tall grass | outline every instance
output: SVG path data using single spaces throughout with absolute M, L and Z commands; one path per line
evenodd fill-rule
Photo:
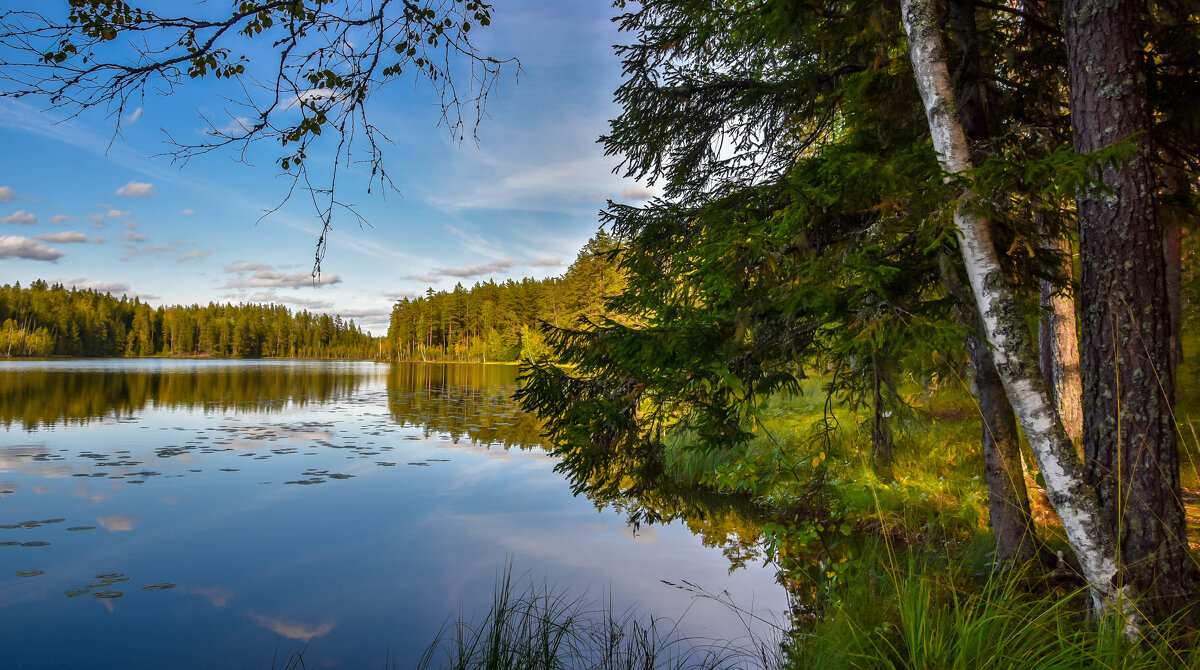
M 420 670 L 431 668 L 462 670 L 549 670 L 584 669 L 607 670 L 668 670 L 688 668 L 707 670 L 767 668 L 778 667 L 777 646 L 765 643 L 744 648 L 727 641 L 698 639 L 683 635 L 676 623 L 664 618 L 639 618 L 634 612 L 616 613 L 611 602 L 597 602 L 570 596 L 559 589 L 525 580 L 518 589 L 508 568 L 497 582 L 491 607 L 478 622 L 462 617 L 446 624 L 415 665 Z
M 997 572 L 983 587 L 954 584 L 953 571 L 943 566 L 909 567 L 901 571 L 883 562 L 874 563 L 883 576 L 866 588 L 848 590 L 845 597 L 807 625 L 793 632 L 787 665 L 792 668 L 940 669 L 967 670 L 1002 668 L 1145 670 L 1161 668 L 1200 668 L 1200 650 L 1188 629 L 1170 624 L 1146 628 L 1137 642 L 1127 640 L 1120 622 L 1092 621 L 1088 619 L 1085 589 L 1064 592 L 1047 588 L 1017 574 Z

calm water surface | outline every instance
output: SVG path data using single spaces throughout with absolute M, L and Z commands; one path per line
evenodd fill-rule
M 450 616 L 486 612 L 498 576 L 510 561 L 514 572 L 580 595 L 613 600 L 613 608 L 682 619 L 683 634 L 726 639 L 747 634 L 741 618 L 726 608 L 663 583 L 688 581 L 715 593 L 727 590 L 737 603 L 768 619 L 781 619 L 787 597 L 750 542 L 742 515 L 717 503 L 673 502 L 666 516 L 683 518 L 660 525 L 626 523 L 633 502 L 574 498 L 553 459 L 542 451 L 535 421 L 514 408 L 515 367 L 277 361 L 104 360 L 0 363 L 0 651 L 3 667 L 267 668 L 275 657 L 304 649 L 305 667 L 380 667 L 387 658 L 406 668 Z

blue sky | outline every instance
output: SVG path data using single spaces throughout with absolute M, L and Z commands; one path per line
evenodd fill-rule
M 436 127 L 439 114 L 428 91 L 402 81 L 372 99 L 371 118 L 394 140 L 383 158 L 401 193 L 366 192 L 368 170 L 355 168 L 339 176 L 338 198 L 354 204 L 372 225 L 363 228 L 348 217 L 336 217 L 319 287 L 309 277 L 319 225 L 311 205 L 297 195 L 274 215 L 258 220 L 284 197 L 289 182 L 272 167 L 276 146 L 256 146 L 245 166 L 227 151 L 200 156 L 181 166 L 157 155 L 167 150 L 163 130 L 178 138 L 203 137 L 205 125 L 199 113 L 220 119 L 226 108 L 214 84 L 184 85 L 169 96 L 151 95 L 123 118 L 121 137 L 113 138 L 113 121 L 96 112 L 67 120 L 37 99 L 0 99 L 0 142 L 7 160 L 0 161 L 0 283 L 27 282 L 40 278 L 138 296 L 154 305 L 216 301 L 282 303 L 292 308 L 343 314 L 382 335 L 394 299 L 483 280 L 560 275 L 598 225 L 597 212 L 606 198 L 637 202 L 648 190 L 611 173 L 616 164 L 595 141 L 618 111 L 611 101 L 621 70 L 610 46 L 620 39 L 610 18 L 616 10 L 605 0 L 497 0 L 492 27 L 471 34 L 484 53 L 519 58 L 523 67 L 518 81 L 510 74 L 497 83 L 477 142 L 455 143 L 445 129 Z M 316 165 L 327 150 L 320 148 L 308 163 Z

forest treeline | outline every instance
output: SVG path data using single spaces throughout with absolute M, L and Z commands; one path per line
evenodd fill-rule
M 137 298 L 117 297 L 92 289 L 78 289 L 36 280 L 25 289 L 18 283 L 0 286 L 0 357 L 80 356 L 85 357 L 158 356 L 188 356 L 232 358 L 369 358 L 379 351 L 375 340 L 349 319 L 304 311 L 294 313 L 282 305 L 223 304 L 153 307 Z
M 387 338 L 392 357 L 404 360 L 499 362 L 541 357 L 551 351 L 538 326 L 543 322 L 559 327 L 572 326 L 582 321 L 594 321 L 604 313 L 604 299 L 620 288 L 622 281 L 616 255 L 617 243 L 606 231 L 600 230 L 584 246 L 564 276 L 537 280 L 529 278 L 498 284 L 492 281 L 478 283 L 468 289 L 459 284 L 452 290 L 435 292 L 430 288 L 425 297 L 400 299 L 393 307 Z

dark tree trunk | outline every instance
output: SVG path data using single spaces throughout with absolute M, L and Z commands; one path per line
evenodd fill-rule
M 981 445 L 985 462 L 985 478 L 988 491 L 990 519 L 996 540 L 996 561 L 1000 564 L 1032 557 L 1037 545 L 1023 472 L 1015 416 L 994 363 L 989 345 L 978 336 L 968 335 L 967 347 L 975 373 L 975 386 L 982 422 Z M 962 124 L 977 165 L 980 145 L 990 138 L 987 116 L 987 94 L 978 47 L 974 0 L 951 0 L 948 4 L 948 17 L 954 38 L 953 50 L 956 60 L 953 74 Z M 973 305 L 968 292 L 955 275 L 950 281 L 963 305 Z M 961 317 L 975 332 L 983 332 L 974 310 L 969 308 Z
M 1179 465 L 1171 410 L 1174 398 L 1171 332 L 1162 232 L 1157 214 L 1157 183 L 1148 142 L 1152 121 L 1147 100 L 1147 66 L 1140 42 L 1140 3 L 1124 0 L 1067 0 L 1064 5 L 1064 24 L 1068 55 L 1071 113 L 1075 147 L 1079 153 L 1089 153 L 1129 139 L 1135 133 L 1136 152 L 1099 170 L 1104 188 L 1083 188 L 1077 195 L 1081 265 L 1081 363 L 1083 402 L 1083 442 L 1088 479 L 1100 498 L 1102 510 L 1118 534 L 1126 582 L 1143 596 L 1142 609 L 1153 620 L 1178 612 L 1193 594 L 1179 485 Z

